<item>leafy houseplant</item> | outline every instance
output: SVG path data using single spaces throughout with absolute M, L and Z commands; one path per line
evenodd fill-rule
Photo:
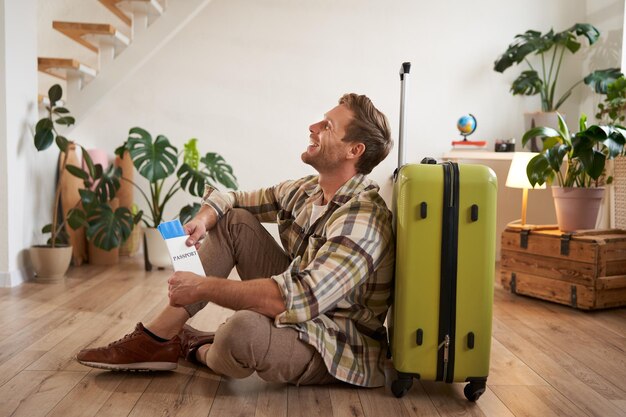
M 533 137 L 541 137 L 543 144 L 542 151 L 530 160 L 527 167 L 527 175 L 531 185 L 557 182 L 558 186 L 552 188 L 555 197 L 570 193 L 569 199 L 562 208 L 556 198 L 557 216 L 561 230 L 573 230 L 594 227 L 603 191 L 601 178 L 606 175 L 605 170 L 606 161 L 624 154 L 626 142 L 626 128 L 615 125 L 587 125 L 587 117 L 583 113 L 579 122 L 579 132 L 571 135 L 561 115 L 558 115 L 559 123 L 559 130 L 548 127 L 536 127 L 526 132 L 522 139 L 523 146 Z M 594 208 L 575 208 L 574 196 L 582 201 L 596 199 L 598 205 Z M 588 214 L 590 218 L 580 224 L 572 219 L 561 219 L 568 214 Z M 588 196 L 587 192 L 599 194 L 599 198 Z M 608 176 L 605 183 L 611 183 L 612 177 Z M 566 167 L 565 173 L 561 172 L 564 162 Z
M 626 110 L 626 78 L 622 76 L 617 79 L 608 85 L 606 96 L 603 102 L 598 104 L 598 112 L 595 116 L 598 120 L 602 120 L 612 125 L 623 123 L 626 118 L 625 114 Z
M 588 75 L 584 79 L 577 82 L 568 89 L 557 99 L 555 95 L 561 68 L 566 51 L 574 54 L 580 49 L 581 45 L 577 38 L 584 36 L 592 46 L 598 39 L 601 33 L 593 25 L 578 23 L 563 31 L 555 33 L 552 29 L 545 34 L 532 30 L 516 35 L 515 40 L 501 56 L 494 62 L 494 70 L 501 73 L 515 64 L 520 64 L 523 60 L 530 69 L 523 71 L 513 83 L 510 91 L 515 95 L 521 94 L 530 96 L 539 94 L 541 98 L 542 111 L 547 112 L 557 111 L 560 107 L 570 96 L 574 88 L 583 82 L 593 88 L 599 93 L 606 93 L 607 85 L 621 75 L 620 70 L 616 68 L 597 70 Z M 535 67 L 528 58 L 533 53 L 539 57 L 540 67 Z
M 159 134 L 154 140 L 149 132 L 139 127 L 130 128 L 128 140 L 114 152 L 118 155 L 122 155 L 124 151 L 128 151 L 136 169 L 149 183 L 149 196 L 136 183 L 132 183 L 143 197 L 148 208 L 148 212 L 141 216 L 144 223 L 148 228 L 155 228 L 163 221 L 165 206 L 178 191 L 184 190 L 197 197 L 202 197 L 206 185 L 216 186 L 218 183 L 229 189 L 237 189 L 237 183 L 233 170 L 219 154 L 210 152 L 201 157 L 197 147 L 197 139 L 190 139 L 184 146 L 184 152 L 179 153 L 177 148 L 170 143 L 167 137 Z M 196 204 L 184 206 L 179 215 L 182 222 L 194 216 L 201 205 Z M 151 263 L 159 266 L 166 266 L 170 263 L 168 257 L 162 264 L 151 256 Z M 175 175 L 175 180 L 167 187 L 166 180 Z
M 142 216 L 142 220 L 147 227 L 157 227 L 163 220 L 164 208 L 169 201 L 180 189 L 185 190 L 194 196 L 201 197 L 207 184 L 214 186 L 218 183 L 230 189 L 237 189 L 237 184 L 232 167 L 226 163 L 223 157 L 216 153 L 208 153 L 201 158 L 197 146 L 197 139 L 191 139 L 186 143 L 181 166 L 178 167 L 181 155 L 165 136 L 159 134 L 154 141 L 149 132 L 139 127 L 135 127 L 129 130 L 128 140 L 114 152 L 118 155 L 122 155 L 124 151 L 128 150 L 134 165 L 140 174 L 149 182 L 150 192 L 149 197 L 136 183 L 132 183 L 139 191 L 144 198 L 149 209 L 148 216 Z M 190 216 L 195 214 L 192 206 L 187 206 L 180 211 Z M 166 190 L 165 181 L 175 173 L 176 179 Z
M 118 246 L 127 236 L 125 229 L 132 217 L 127 209 L 119 209 L 112 213 L 107 203 L 115 197 L 115 193 L 119 188 L 120 170 L 112 168 L 105 172 L 100 164 L 94 165 L 86 149 L 81 146 L 82 154 L 87 170 L 67 164 L 68 155 L 67 151 L 69 146 L 75 143 L 58 134 L 54 127 L 54 123 L 68 126 L 74 124 L 75 120 L 66 108 L 55 106 L 62 96 L 62 89 L 58 84 L 51 87 L 48 94 L 50 102 L 47 116 L 41 119 L 36 125 L 35 146 L 40 151 L 48 149 L 54 141 L 64 156 L 61 162 L 59 184 L 66 171 L 83 180 L 85 189 L 80 190 L 82 207 L 75 207 L 68 213 L 68 224 L 74 229 L 83 226 L 87 226 L 87 238 L 94 241 L 97 247 L 108 250 Z M 61 192 L 60 187 L 56 188 L 52 223 L 44 227 L 43 231 L 52 233 L 49 243 L 52 248 L 58 244 L 65 225 L 63 221 L 58 220 L 58 208 Z M 90 190 L 96 180 L 98 183 L 94 190 Z M 56 120 L 52 120 L 54 116 L 58 116 Z

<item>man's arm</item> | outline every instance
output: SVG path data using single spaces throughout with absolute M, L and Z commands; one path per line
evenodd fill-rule
M 213 277 L 204 277 L 188 272 L 177 272 L 168 280 L 169 288 L 168 296 L 171 306 L 180 307 L 202 301 L 212 302 L 219 305 L 236 311 L 243 310 L 251 310 L 272 318 L 286 310 L 285 305 L 280 291 L 276 282 L 268 278 L 262 278 L 244 281 L 236 281 Z

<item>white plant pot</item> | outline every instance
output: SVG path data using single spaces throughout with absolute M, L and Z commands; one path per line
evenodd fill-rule
M 148 261 L 154 266 L 160 268 L 171 268 L 171 262 L 167 246 L 159 231 L 155 228 L 144 228 L 144 230 L 146 241 L 146 248 L 144 248 L 148 254 Z
M 72 246 L 56 247 L 54 248 L 46 246 L 34 246 L 30 248 L 30 257 L 34 268 L 37 281 L 47 282 L 58 281 L 64 279 L 72 258 Z
M 595 188 L 562 187 L 552 186 L 552 193 L 554 200 L 558 226 L 561 231 L 572 232 L 578 230 L 586 230 L 595 228 L 599 210 L 605 191 L 603 187 Z

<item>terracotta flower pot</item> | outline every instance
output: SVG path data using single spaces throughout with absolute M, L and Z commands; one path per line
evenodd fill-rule
M 594 229 L 595 227 L 599 210 L 604 194 L 605 188 L 596 188 L 560 187 L 552 186 L 552 192 L 556 210 L 557 222 L 561 231 L 570 232 L 580 230 Z
M 72 247 L 68 246 L 56 247 L 54 248 L 42 245 L 30 247 L 30 257 L 32 261 L 37 281 L 41 281 L 46 282 L 62 280 L 65 276 L 70 264 L 72 257 Z

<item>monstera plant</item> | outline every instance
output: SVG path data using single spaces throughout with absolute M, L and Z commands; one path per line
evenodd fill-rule
M 529 69 L 523 71 L 513 83 L 510 90 L 513 95 L 541 95 L 542 112 L 555 112 L 569 98 L 575 87 L 584 82 L 591 87 L 598 93 L 606 94 L 608 84 L 620 77 L 621 73 L 617 67 L 594 71 L 568 88 L 557 98 L 556 91 L 566 52 L 574 54 L 582 47 L 579 37 L 587 38 L 589 45 L 593 45 L 600 36 L 599 30 L 591 24 L 579 23 L 561 32 L 555 32 L 551 30 L 544 34 L 533 30 L 529 30 L 522 34 L 518 34 L 508 48 L 494 63 L 494 70 L 501 73 L 514 65 L 524 62 Z M 534 54 L 535 59 L 531 59 Z
M 184 151 L 180 152 L 164 135 L 159 135 L 154 139 L 148 131 L 139 127 L 130 128 L 128 140 L 114 152 L 121 156 L 124 151 L 128 151 L 135 167 L 141 176 L 148 180 L 149 190 L 147 194 L 137 183 L 132 183 L 143 197 L 148 208 L 147 212 L 143 214 L 142 220 L 145 225 L 150 257 L 149 262 L 146 262 L 146 268 L 150 269 L 149 264 L 161 267 L 169 266 L 169 258 L 166 251 L 160 243 L 161 239 L 155 229 L 164 219 L 164 212 L 167 204 L 177 192 L 183 190 L 196 197 L 202 197 L 206 185 L 217 186 L 218 184 L 230 189 L 237 189 L 237 183 L 232 168 L 220 154 L 210 152 L 201 157 L 197 145 L 198 139 L 190 139 L 184 146 Z M 195 215 L 201 204 L 197 203 L 181 208 L 179 215 L 183 223 Z

